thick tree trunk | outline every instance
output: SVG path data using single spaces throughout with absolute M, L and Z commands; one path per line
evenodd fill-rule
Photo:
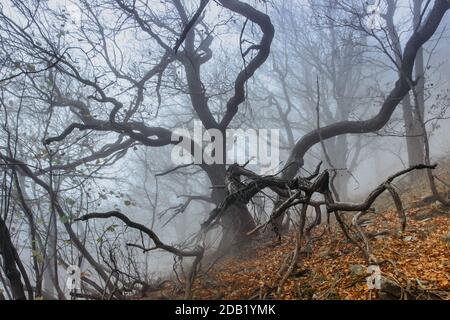
M 232 245 L 240 242 L 246 239 L 246 233 L 255 228 L 255 223 L 253 218 L 246 206 L 234 205 L 227 210 L 223 216 L 222 221 L 222 231 L 223 233 L 221 241 L 219 245 L 219 251 L 228 249 Z M 207 172 L 213 188 L 212 197 L 217 206 L 224 200 L 227 195 L 227 192 L 225 187 L 225 179 L 226 169 L 225 165 L 217 164 L 213 164 Z
M 56 250 L 57 244 L 56 216 L 53 212 L 52 212 L 49 222 L 48 231 L 48 235 L 46 251 L 46 255 L 44 264 L 43 281 L 43 286 L 42 290 L 46 297 L 50 298 L 55 298 L 56 296 L 57 275 L 55 274 L 57 265 L 56 258 L 57 254 Z
M 416 101 L 414 110 L 415 114 L 413 131 L 415 136 L 415 144 L 413 152 L 417 158 L 414 158 L 415 164 L 424 162 L 424 134 L 426 134 L 422 128 L 422 122 L 426 120 L 424 119 L 425 101 L 425 81 L 424 58 L 423 46 L 421 46 L 418 51 L 415 61 L 415 77 L 417 81 L 415 89 L 416 95 Z M 421 22 L 421 13 L 423 0 L 414 0 L 414 26 L 416 29 Z M 424 177 L 423 173 L 417 172 L 415 175 L 416 178 L 420 178 Z
M 414 116 L 414 109 L 411 103 L 409 94 L 402 101 L 403 116 L 405 124 L 405 128 L 406 142 L 408 158 L 408 165 L 411 166 L 423 163 L 424 156 L 423 151 L 423 142 L 420 136 L 421 132 L 420 127 L 420 123 L 417 122 Z M 420 171 L 415 172 L 411 173 L 410 177 L 414 177 L 416 178 L 420 177 L 421 173 Z
M 341 200 L 346 200 L 348 197 L 348 180 L 349 175 L 347 171 L 348 166 L 347 164 L 348 144 L 347 135 L 342 135 L 335 138 L 334 144 L 329 155 L 332 161 L 332 165 L 336 171 L 335 173 L 336 175 L 333 181 L 335 188 L 338 193 Z
M 405 124 L 405 131 L 408 161 L 408 165 L 411 166 L 423 163 L 424 159 L 424 146 L 422 137 L 421 122 L 419 116 L 416 111 L 417 107 L 412 105 L 410 96 L 408 93 L 402 101 L 403 116 Z M 387 22 L 388 32 L 396 52 L 400 53 L 401 49 L 400 40 L 394 24 L 394 16 L 397 6 L 396 2 L 392 0 L 388 0 Z M 421 4 L 415 0 L 414 9 L 414 24 L 416 27 L 419 21 Z M 418 50 L 415 62 L 416 67 L 415 72 L 417 77 L 417 61 L 422 60 L 422 71 L 423 69 L 423 50 L 421 46 Z M 424 174 L 418 170 L 409 175 L 413 181 L 418 179 Z M 400 66 L 402 62 L 402 57 L 398 53 L 395 57 L 396 64 Z
M 12 294 L 15 300 L 26 300 L 25 292 L 24 287 L 21 281 L 21 276 L 19 271 L 15 263 L 15 249 L 11 241 L 10 234 L 8 229 L 3 219 L 0 216 L 0 252 L 3 258 L 4 268 L 5 274 L 9 281 Z

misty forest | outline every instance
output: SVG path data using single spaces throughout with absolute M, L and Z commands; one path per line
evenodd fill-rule
M 450 103 L 450 0 L 2 0 L 0 4 L 0 300 L 273 299 L 277 300 L 384 299 L 450 299 Z

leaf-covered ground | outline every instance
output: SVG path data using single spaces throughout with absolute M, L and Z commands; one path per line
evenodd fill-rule
M 280 279 L 278 271 L 283 264 L 287 255 L 294 249 L 295 239 L 291 236 L 284 237 L 281 245 L 274 246 L 270 243 L 255 245 L 248 249 L 239 257 L 228 258 L 214 266 L 208 274 L 200 277 L 195 283 L 194 299 L 257 299 L 267 294 L 271 299 L 377 299 L 377 294 L 368 290 L 365 272 L 367 265 L 360 251 L 352 244 L 348 243 L 340 232 L 334 228 L 329 233 L 322 225 L 314 232 L 315 236 L 321 235 L 315 243 L 311 254 L 302 256 L 296 270 L 286 282 L 280 295 L 276 294 L 273 289 Z M 381 266 L 382 275 L 406 288 L 418 287 L 436 294 L 445 299 L 450 299 L 450 242 L 447 237 L 450 230 L 450 215 L 434 207 L 407 209 L 408 225 L 406 231 L 401 235 L 397 232 L 371 240 L 373 253 L 378 259 L 392 261 Z M 386 229 L 395 230 L 398 224 L 396 212 L 388 211 L 378 215 L 370 227 L 377 230 Z M 364 272 L 357 272 L 359 267 Z
M 327 228 L 323 225 L 314 230 L 313 236 L 317 238 L 314 242 L 309 254 L 302 254 L 298 264 L 282 288 L 281 293 L 277 294 L 276 286 L 280 279 L 280 269 L 285 263 L 287 255 L 294 249 L 295 239 L 292 235 L 283 237 L 281 245 L 276 245 L 271 242 L 253 244 L 237 257 L 228 257 L 217 263 L 207 273 L 200 276 L 194 284 L 193 293 L 194 299 L 258 299 L 262 297 L 276 299 L 379 299 L 378 292 L 369 290 L 366 283 L 367 265 L 360 250 L 346 240 L 341 231 L 336 227 Z M 376 232 L 388 230 L 389 234 L 376 237 L 371 240 L 372 252 L 379 261 L 386 260 L 381 266 L 382 276 L 406 290 L 413 290 L 430 293 L 439 298 L 450 299 L 450 209 L 441 207 L 437 202 L 423 206 L 421 199 L 429 192 L 426 183 L 419 185 L 404 185 L 401 197 L 406 208 L 407 224 L 405 232 L 400 233 L 397 213 L 391 206 L 392 201 L 386 197 L 382 197 L 375 203 L 378 213 L 372 215 L 371 223 L 365 228 L 365 232 Z M 447 164 L 444 169 L 438 171 L 440 177 L 450 177 Z

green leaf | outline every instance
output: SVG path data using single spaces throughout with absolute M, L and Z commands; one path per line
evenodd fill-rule
M 111 225 L 105 230 L 109 232 L 114 232 L 116 227 L 119 225 L 115 224 L 112 224 L 114 225 Z
M 43 262 L 44 260 L 42 253 L 38 250 L 32 250 L 31 252 L 32 256 L 36 258 L 38 262 Z
M 64 224 L 69 222 L 71 218 L 69 217 L 71 216 L 65 215 L 64 215 L 60 217 L 60 221 Z
M 27 63 L 26 68 L 27 66 L 28 71 L 33 72 L 37 71 L 36 70 L 35 65 L 30 63 Z

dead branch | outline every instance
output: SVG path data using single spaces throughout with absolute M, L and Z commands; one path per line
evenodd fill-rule
M 151 238 L 154 243 L 156 248 L 162 249 L 174 254 L 178 256 L 187 257 L 196 257 L 202 254 L 203 250 L 198 248 L 190 251 L 186 250 L 182 250 L 172 246 L 166 244 L 162 242 L 156 234 L 152 230 L 141 224 L 135 222 L 131 220 L 125 215 L 117 211 L 111 211 L 103 213 L 92 213 L 84 215 L 78 218 L 73 221 L 86 221 L 92 219 L 106 219 L 114 217 L 119 219 L 124 222 L 127 226 L 140 231 L 147 235 Z
M 272 176 L 264 177 L 256 174 L 236 164 L 227 169 L 227 180 L 235 180 L 234 190 L 229 188 L 230 193 L 221 204 L 212 211 L 209 217 L 202 225 L 202 231 L 206 233 L 217 223 L 219 218 L 225 213 L 227 208 L 237 203 L 241 205 L 247 205 L 252 198 L 264 189 L 268 188 L 280 194 L 290 193 L 287 199 L 274 209 L 269 221 L 256 227 L 246 235 L 250 236 L 269 225 L 274 225 L 274 221 L 291 207 L 302 205 L 300 216 L 300 224 L 297 231 L 298 240 L 295 251 L 299 250 L 303 239 L 306 222 L 306 212 L 308 205 L 316 208 L 316 219 L 307 229 L 308 235 L 319 220 L 320 213 L 320 205 L 325 205 L 328 213 L 333 212 L 337 213 L 336 218 L 345 236 L 363 252 L 366 259 L 370 262 L 376 262 L 370 251 L 369 237 L 359 228 L 358 220 L 365 212 L 370 211 L 373 203 L 386 189 L 392 197 L 396 206 L 402 231 L 406 226 L 406 218 L 400 197 L 391 184 L 397 178 L 414 170 L 427 169 L 435 169 L 437 165 L 426 165 L 420 164 L 400 171 L 390 176 L 370 193 L 364 201 L 359 203 L 336 202 L 330 188 L 330 173 L 326 170 L 320 174 L 312 181 L 299 177 L 289 180 L 285 180 Z M 350 230 L 342 219 L 340 212 L 360 212 L 353 218 L 353 223 L 364 244 L 363 246 L 350 234 Z M 298 261 L 299 254 L 294 252 L 286 272 L 278 286 L 278 292 Z M 310 200 L 314 193 L 322 194 L 323 201 Z M 249 182 L 241 182 L 241 175 L 249 178 Z M 275 228 L 276 234 L 280 235 Z

